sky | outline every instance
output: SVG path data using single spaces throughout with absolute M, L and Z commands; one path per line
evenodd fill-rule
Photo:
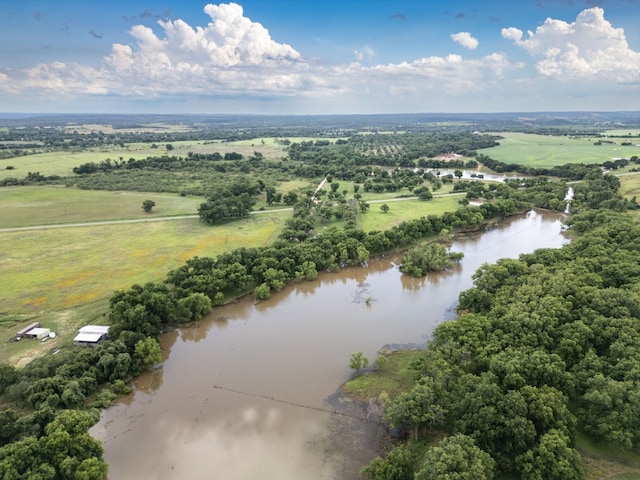
M 0 112 L 33 113 L 187 113 L 210 114 L 333 114 L 640 110 L 640 0 L 242 0 L 226 3 L 186 0 L 0 0 Z

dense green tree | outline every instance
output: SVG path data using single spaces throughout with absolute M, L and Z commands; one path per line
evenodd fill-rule
M 433 382 L 425 378 L 418 383 L 409 391 L 401 394 L 386 405 L 384 417 L 392 427 L 397 427 L 403 425 L 410 425 L 413 429 L 413 438 L 418 441 L 419 432 L 422 427 L 427 427 L 430 429 L 443 423 L 445 412 L 445 408 L 438 403 L 436 392 Z
M 258 300 L 265 300 L 271 297 L 271 290 L 270 286 L 266 283 L 263 283 L 254 288 L 254 297 Z
M 144 200 L 142 204 L 142 208 L 146 213 L 150 213 L 155 205 L 155 201 L 147 199 L 148 200 Z
M 19 379 L 19 375 L 15 367 L 7 364 L 2 363 L 0 366 L 0 394 L 4 393 L 5 390 L 11 385 L 15 383 Z
M 400 271 L 409 275 L 417 277 L 423 276 L 432 271 L 438 271 L 451 268 L 462 258 L 463 254 L 451 252 L 447 251 L 446 247 L 439 243 L 431 242 L 411 249 L 403 255 L 400 267 Z
M 384 459 L 378 455 L 369 465 L 361 468 L 360 475 L 367 480 L 413 480 L 413 470 L 412 459 L 409 450 L 403 445 L 398 445 L 390 450 Z
M 493 480 L 495 473 L 495 462 L 489 454 L 479 448 L 471 436 L 456 434 L 442 440 L 439 445 L 429 448 L 426 453 L 420 469 L 415 476 L 415 480 Z
M 18 423 L 19 416 L 13 408 L 6 408 L 1 410 L 0 411 L 0 446 L 1 446 L 14 441 L 20 432 L 20 427 Z
M 211 311 L 212 305 L 211 299 L 203 293 L 196 292 L 178 300 L 178 308 L 185 314 L 181 318 L 185 321 L 199 321 L 200 319 Z
M 156 339 L 151 337 L 146 337 L 135 344 L 135 354 L 142 365 L 146 368 L 151 368 L 155 365 L 162 362 L 163 359 L 160 344 Z
M 525 480 L 581 480 L 585 478 L 581 464 L 580 455 L 576 450 L 570 447 L 568 436 L 560 431 L 556 430 L 551 430 L 542 436 L 539 444 L 532 449 L 517 457 L 515 461 L 521 478 Z

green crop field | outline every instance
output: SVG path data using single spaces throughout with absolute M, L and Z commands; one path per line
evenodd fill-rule
M 0 228 L 17 227 L 36 225 L 88 222 L 114 220 L 151 218 L 161 216 L 196 214 L 199 205 L 205 200 L 201 197 L 183 197 L 173 194 L 130 192 L 91 191 L 60 187 L 8 187 L 0 190 Z M 147 199 L 152 200 L 156 203 L 151 213 L 145 213 L 142 209 L 142 202 Z
M 535 167 L 547 167 L 572 163 L 600 163 L 622 157 L 628 158 L 634 155 L 640 155 L 640 147 L 634 146 L 622 146 L 623 138 L 604 138 L 594 137 L 590 138 L 562 136 L 552 136 L 510 132 L 506 133 L 497 132 L 503 139 L 499 140 L 499 146 L 479 150 L 479 152 L 499 161 Z M 596 145 L 599 140 L 603 143 Z M 640 142 L 631 142 L 635 145 Z M 614 143 L 604 143 L 608 141 Z

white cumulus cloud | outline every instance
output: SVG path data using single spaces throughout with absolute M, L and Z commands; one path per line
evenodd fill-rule
M 475 38 L 468 32 L 459 32 L 450 35 L 450 38 L 457 43 L 470 50 L 473 50 L 477 48 L 480 42 Z
M 502 36 L 527 51 L 536 61 L 536 68 L 544 76 L 569 80 L 581 79 L 605 80 L 631 83 L 640 81 L 640 53 L 632 50 L 629 46 L 623 28 L 615 28 L 604 18 L 604 10 L 599 7 L 582 10 L 573 23 L 549 18 L 533 32 L 528 30 L 526 37 L 522 31 L 513 27 L 502 29 Z

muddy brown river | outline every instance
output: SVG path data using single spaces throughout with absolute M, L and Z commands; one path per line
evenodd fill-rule
M 323 273 L 316 281 L 297 283 L 256 304 L 250 297 L 217 309 L 195 327 L 176 330 L 162 336 L 165 360 L 161 368 L 136 380 L 134 392 L 102 412 L 101 420 L 90 432 L 103 442 L 110 480 L 140 479 L 189 480 L 221 478 L 232 480 L 276 479 L 280 480 L 321 479 L 349 480 L 358 478 L 358 469 L 375 456 L 383 428 L 365 416 L 367 412 L 334 395 L 351 375 L 349 356 L 361 350 L 372 361 L 383 346 L 425 344 L 436 324 L 454 318 L 458 294 L 472 285 L 471 275 L 481 264 L 546 247 L 559 247 L 568 241 L 562 233 L 562 215 L 533 211 L 501 223 L 486 232 L 453 242 L 452 250 L 464 252 L 462 263 L 453 271 L 416 279 L 403 276 L 397 268 L 399 257 L 389 256 L 371 261 L 368 267 L 344 269 L 336 273 Z

